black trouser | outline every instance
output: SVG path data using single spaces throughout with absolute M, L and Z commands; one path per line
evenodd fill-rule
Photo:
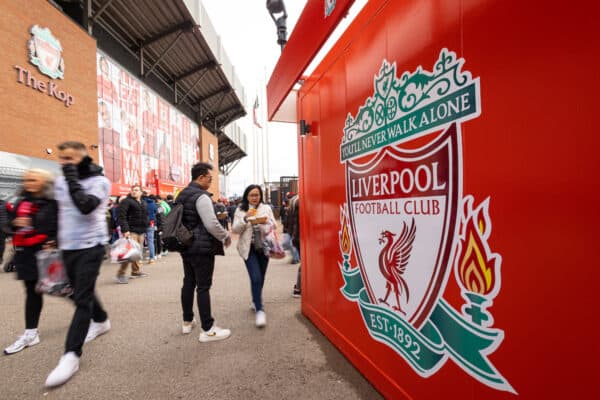
M 76 308 L 67 336 L 65 347 L 65 353 L 72 351 L 81 356 L 84 342 L 90 323 L 90 318 L 97 322 L 103 322 L 107 319 L 107 315 L 94 293 L 96 281 L 103 258 L 104 254 L 104 248 L 101 244 L 91 248 L 79 250 L 67 250 L 63 251 L 63 259 L 67 273 L 73 287 L 73 294 L 71 298 L 75 304 Z
M 297 275 L 297 279 L 296 283 L 294 287 L 299 291 L 301 291 L 301 265 L 299 265 Z
M 192 321 L 194 316 L 193 310 L 194 288 L 197 294 L 197 304 L 201 322 L 202 330 L 207 331 L 212 327 L 214 320 L 211 314 L 211 307 L 209 290 L 212 284 L 212 279 L 215 261 L 215 256 L 201 255 L 202 256 L 186 257 L 182 256 L 184 269 L 183 285 L 181 291 L 181 301 L 183 312 L 183 321 Z
M 157 256 L 161 254 L 162 252 L 162 241 L 160 233 L 160 231 L 156 229 L 154 237 L 155 243 L 155 255 Z
M 25 280 L 24 283 L 26 291 L 25 310 L 25 315 L 26 329 L 37 329 L 43 305 L 43 299 L 42 294 L 37 293 L 35 289 L 37 281 L 33 280 L 34 281 Z
M 3 260 L 3 255 L 5 250 L 6 236 L 6 235 L 1 229 L 3 227 L 0 227 L 0 262 L 1 264 Z

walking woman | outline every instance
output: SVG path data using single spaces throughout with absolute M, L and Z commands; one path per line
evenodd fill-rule
M 3 351 L 6 355 L 12 354 L 39 343 L 38 324 L 43 304 L 43 296 L 35 291 L 38 274 L 36 255 L 44 245 L 55 245 L 57 230 L 57 205 L 53 197 L 53 177 L 48 171 L 37 169 L 31 169 L 25 172 L 23 179 L 23 188 L 20 194 L 20 198 L 9 211 L 8 220 L 8 229 L 14 232 L 13 241 L 16 250 L 14 261 L 17 272 L 17 279 L 23 280 L 26 292 L 25 309 L 25 333 Z
M 262 291 L 269 259 L 265 254 L 262 245 L 262 235 L 275 228 L 275 220 L 271 208 L 263 202 L 263 195 L 261 187 L 257 185 L 250 185 L 245 189 L 241 203 L 235 213 L 232 232 L 240 234 L 237 246 L 237 250 L 245 262 L 250 280 L 253 304 L 256 312 L 255 321 L 257 327 L 264 327 L 266 323 L 266 316 L 262 300 Z

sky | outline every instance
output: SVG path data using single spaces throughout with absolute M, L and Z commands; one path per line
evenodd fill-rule
M 265 181 L 279 181 L 280 176 L 297 176 L 298 170 L 296 133 L 297 129 L 296 124 L 267 122 L 266 101 L 266 84 L 281 53 L 277 40 L 276 28 L 266 8 L 266 0 L 201 0 L 228 56 L 235 68 L 236 73 L 246 90 L 247 104 L 244 104 L 249 115 L 237 121 L 247 135 L 248 145 L 247 154 L 233 170 L 227 179 L 227 195 L 241 194 L 246 186 L 253 183 L 261 184 Z M 309 73 L 315 67 L 362 8 L 368 0 L 356 0 L 348 15 L 334 32 L 305 73 Z M 287 23 L 288 39 L 306 3 L 306 0 L 286 0 L 285 5 L 288 16 Z M 259 100 L 258 119 L 264 129 L 260 130 L 252 124 L 253 104 L 258 95 Z M 262 135 L 266 158 L 253 151 L 253 139 L 260 144 Z M 261 160 L 254 164 L 254 158 Z
M 277 39 L 275 26 L 266 8 L 266 0 L 201 0 L 216 30 L 241 82 L 245 87 L 248 104 L 244 104 L 249 115 L 238 121 L 248 137 L 248 156 L 241 160 L 227 179 L 228 195 L 241 194 L 246 186 L 253 183 L 263 184 L 263 178 L 267 181 L 278 181 L 281 176 L 297 176 L 298 172 L 296 134 L 297 125 L 289 123 L 266 123 L 266 84 L 281 52 Z M 268 169 L 266 159 L 261 161 L 264 172 L 253 173 L 253 150 L 252 139 L 260 135 L 265 136 L 264 147 L 268 140 Z M 286 5 L 288 16 L 288 38 L 305 4 L 305 0 L 287 0 Z M 262 132 L 252 125 L 252 106 L 257 95 L 259 99 L 258 119 L 263 128 Z

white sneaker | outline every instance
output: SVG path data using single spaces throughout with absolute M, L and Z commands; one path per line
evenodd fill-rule
M 182 332 L 183 334 L 187 334 L 191 333 L 192 329 L 194 328 L 197 323 L 196 322 L 194 318 L 192 321 L 184 321 L 182 325 Z
M 57 366 L 48 376 L 45 383 L 45 387 L 52 387 L 61 385 L 68 381 L 79 369 L 79 357 L 73 352 L 68 352 L 62 356 Z
M 227 339 L 231 335 L 231 331 L 228 329 L 224 329 L 217 326 L 213 325 L 210 330 L 201 332 L 199 338 L 199 342 L 206 342 L 222 340 Z
M 258 328 L 262 328 L 262 327 L 266 326 L 266 313 L 263 311 L 261 310 L 256 312 L 255 323 Z
M 37 332 L 34 334 L 24 334 L 17 339 L 13 344 L 4 349 L 4 353 L 7 355 L 13 354 L 22 351 L 24 348 L 32 346 L 40 343 L 39 335 Z
M 111 329 L 111 325 L 109 319 L 107 319 L 103 322 L 99 323 L 92 320 L 89 327 L 86 337 L 84 342 L 86 343 L 93 340 L 97 337 L 107 332 Z
M 250 307 L 250 311 L 255 312 L 256 312 L 256 308 L 254 303 L 252 302 L 251 301 Z

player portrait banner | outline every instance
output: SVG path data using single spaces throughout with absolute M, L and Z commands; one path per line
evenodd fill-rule
M 106 56 L 99 52 L 97 56 L 97 83 L 100 163 L 104 168 L 105 174 L 113 184 L 112 195 L 128 194 L 132 185 L 139 184 L 150 193 L 171 194 L 179 188 L 185 187 L 190 181 L 190 169 L 198 158 L 198 126 L 192 121 Z

